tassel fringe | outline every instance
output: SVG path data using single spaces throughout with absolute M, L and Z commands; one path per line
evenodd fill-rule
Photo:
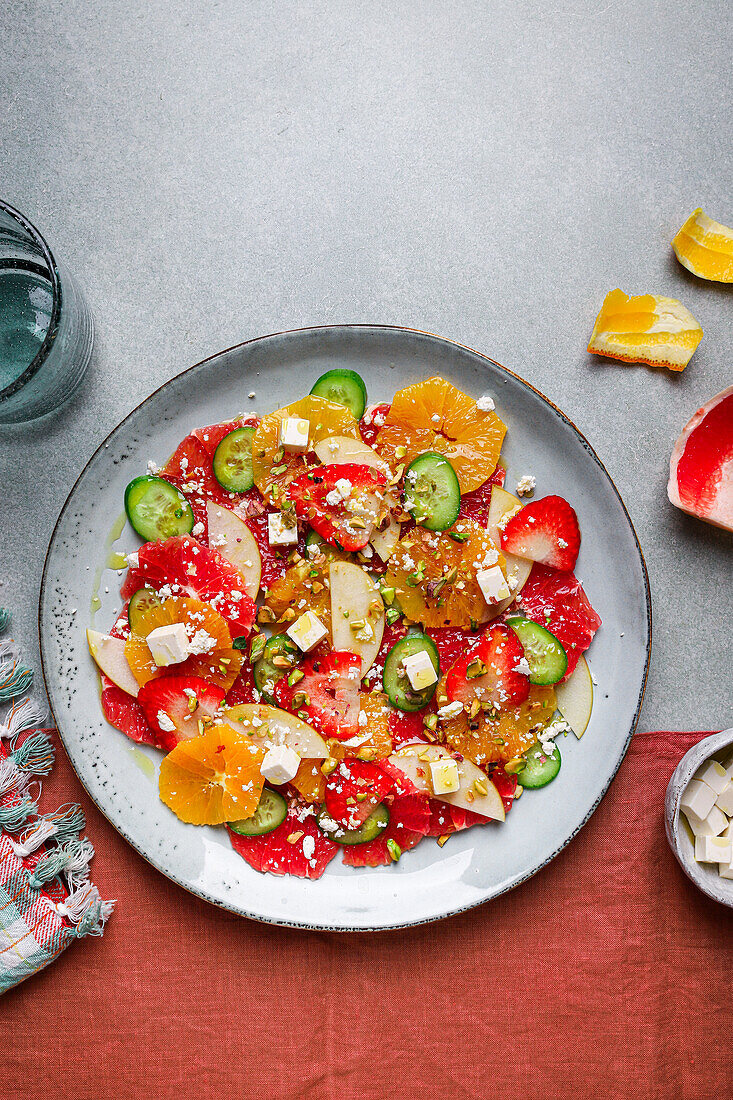
M 55 754 L 48 734 L 40 730 L 26 739 L 20 747 L 16 747 L 18 739 L 17 735 L 11 743 L 11 756 L 19 770 L 37 775 L 48 776 L 54 764 Z
M 10 710 L 6 715 L 6 720 L 0 723 L 0 738 L 11 738 L 29 729 L 43 726 L 47 718 L 47 709 L 29 697 L 19 703 L 13 702 Z
M 10 610 L 4 608 L 0 608 L 0 633 L 7 629 L 10 624 L 12 616 Z
M 0 702 L 8 702 L 29 690 L 33 683 L 33 671 L 18 665 L 14 658 L 9 672 L 6 667 L 0 668 Z

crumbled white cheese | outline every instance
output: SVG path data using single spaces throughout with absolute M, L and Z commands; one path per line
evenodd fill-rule
M 127 553 L 126 558 L 127 565 L 133 568 L 139 568 L 139 555 L 137 551 Z
M 210 653 L 217 647 L 217 641 L 205 629 L 201 628 L 192 633 L 189 642 L 189 653 L 195 655 L 202 655 Z
M 529 676 L 530 674 L 530 667 L 525 656 L 522 656 L 514 667 L 513 671 Z
M 445 721 L 456 717 L 463 712 L 464 707 L 462 702 L 457 700 L 439 708 L 437 712 L 438 720 Z
M 479 411 L 484 412 L 493 411 L 495 408 L 495 402 L 488 394 L 484 394 L 476 401 L 476 406 Z
M 312 860 L 315 850 L 315 838 L 311 835 L 308 834 L 303 837 L 302 844 L 303 854 L 307 860 Z
M 536 486 L 536 478 L 532 475 L 526 474 L 521 477 L 517 483 L 516 490 L 518 496 L 529 495 L 533 492 Z
M 353 488 L 352 482 L 345 478 L 339 478 L 335 484 L 335 488 L 344 500 L 348 499 L 352 492 Z
M 172 732 L 176 730 L 176 725 L 165 711 L 159 710 L 156 716 L 157 722 L 161 729 L 167 732 Z
M 197 538 L 204 534 L 205 528 L 203 523 L 199 521 L 193 526 L 192 531 L 193 536 Z

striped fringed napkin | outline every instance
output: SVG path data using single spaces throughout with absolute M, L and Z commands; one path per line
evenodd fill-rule
M 74 940 L 87 935 L 100 935 L 115 903 L 102 900 L 95 886 L 89 880 L 89 863 L 94 851 L 89 840 L 80 836 L 85 827 L 84 813 L 78 805 L 62 806 L 56 813 L 39 816 L 40 777 L 49 775 L 55 758 L 48 730 L 41 728 L 45 719 L 44 710 L 28 697 L 19 700 L 32 686 L 33 672 L 20 666 L 13 642 L 0 641 L 0 994 L 46 966 Z M 8 625 L 9 615 L 0 608 L 0 631 Z

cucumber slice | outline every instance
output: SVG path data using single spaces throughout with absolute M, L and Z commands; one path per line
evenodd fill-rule
M 190 505 L 181 492 L 169 482 L 159 476 L 143 475 L 132 480 L 125 490 L 124 505 L 127 516 L 136 533 L 146 541 L 155 541 L 190 532 L 194 525 L 194 516 Z
M 234 430 L 223 437 L 216 449 L 213 460 L 213 471 L 217 481 L 226 490 L 232 492 L 244 492 L 253 487 L 252 454 L 252 440 L 256 429 L 250 425 Z
M 260 802 L 255 813 L 252 817 L 228 823 L 229 828 L 240 835 L 249 836 L 260 836 L 274 831 L 285 819 L 287 815 L 287 804 L 285 798 L 279 793 L 265 786 L 262 793 Z
M 383 670 L 383 684 L 384 690 L 393 706 L 405 712 L 413 712 L 419 710 L 427 704 L 434 695 L 440 673 L 440 662 L 437 647 L 430 637 L 416 631 L 408 635 L 393 646 L 386 658 Z M 414 692 L 406 675 L 399 676 L 404 658 L 426 651 L 436 672 L 436 683 L 420 692 Z
M 293 668 L 299 662 L 299 651 L 296 645 L 285 635 L 275 635 L 267 639 L 262 656 L 254 665 L 253 670 L 255 685 L 262 696 L 263 701 L 270 705 L 274 703 L 273 691 L 275 684 Z M 279 667 L 273 663 L 275 658 L 288 661 L 288 666 Z
M 133 633 L 139 633 L 138 629 L 142 616 L 153 607 L 160 605 L 162 601 L 156 592 L 151 588 L 146 586 L 137 590 L 130 599 L 128 606 L 128 619 L 130 627 Z
M 410 465 L 405 473 L 403 496 L 404 507 L 411 512 L 416 523 L 430 530 L 440 531 L 448 529 L 457 520 L 460 510 L 461 495 L 459 482 L 452 465 L 443 455 L 433 452 L 425 452 L 417 457 Z
M 558 639 L 543 626 L 521 615 L 508 617 L 506 622 L 518 637 L 524 649 L 526 659 L 530 669 L 529 679 L 532 684 L 547 685 L 556 683 L 562 679 L 567 670 L 567 656 L 564 648 Z
M 355 845 L 369 842 L 375 839 L 384 831 L 389 823 L 389 811 L 384 804 L 380 802 L 357 830 L 346 830 L 339 826 L 334 830 L 332 825 L 336 824 L 327 812 L 326 807 L 322 807 L 317 817 L 317 823 L 322 832 L 335 843 L 341 845 Z
M 342 405 L 349 409 L 357 420 L 363 416 L 367 401 L 367 390 L 364 382 L 358 373 L 349 369 L 342 368 L 330 370 L 318 378 L 311 391 L 312 394 Z
M 517 775 L 517 780 L 524 788 L 537 789 L 546 786 L 556 777 L 561 767 L 561 756 L 558 747 L 554 744 L 551 752 L 548 756 L 541 744 L 537 742 L 524 753 L 525 766 Z

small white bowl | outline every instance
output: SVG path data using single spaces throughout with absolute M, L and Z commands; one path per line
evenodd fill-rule
M 680 822 L 680 801 L 688 784 L 701 765 L 733 745 L 733 727 L 703 739 L 695 745 L 684 755 L 671 776 L 665 798 L 665 827 L 668 841 L 675 856 L 687 877 L 704 893 L 716 901 L 733 908 L 733 880 L 721 878 L 715 865 L 697 863 L 694 857 L 694 847 L 686 823 Z

